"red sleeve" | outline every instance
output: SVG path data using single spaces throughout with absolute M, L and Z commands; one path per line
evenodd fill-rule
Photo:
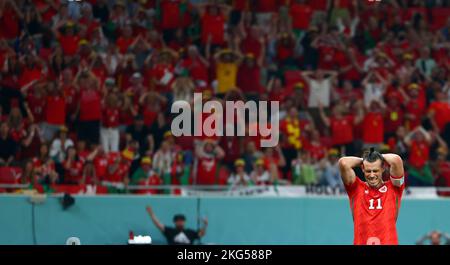
M 358 188 L 364 183 L 357 177 L 356 177 L 354 182 L 353 183 L 349 185 L 345 185 L 345 188 L 347 193 L 349 197 L 349 198 L 353 198 L 356 194 L 358 190 Z

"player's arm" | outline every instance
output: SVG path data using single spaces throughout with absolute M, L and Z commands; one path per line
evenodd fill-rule
M 431 237 L 431 233 L 429 233 L 423 236 L 418 240 L 416 241 L 416 245 L 424 245 L 426 241 L 430 239 Z
M 199 237 L 203 237 L 205 235 L 207 226 L 208 226 L 208 220 L 209 219 L 205 218 L 203 220 L 203 227 L 198 231 L 198 235 Z
M 386 163 L 388 163 L 390 167 L 390 170 L 391 180 L 394 186 L 401 186 L 404 182 L 404 170 L 402 158 L 399 155 L 395 154 L 383 154 L 383 158 L 385 159 Z
M 344 157 L 340 158 L 338 163 L 341 176 L 343 183 L 347 186 L 353 184 L 356 179 L 356 175 L 353 169 L 354 168 L 360 166 L 363 160 L 362 158 L 358 157 L 346 156 L 348 157 Z
M 146 209 L 152 220 L 155 225 L 160 231 L 164 233 L 165 229 L 165 226 L 158 220 L 151 207 L 149 206 L 147 206 Z

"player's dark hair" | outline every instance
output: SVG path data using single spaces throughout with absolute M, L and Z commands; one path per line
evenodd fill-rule
M 186 219 L 186 217 L 182 214 L 176 214 L 175 216 L 174 214 L 173 221 L 174 222 L 181 221 L 185 221 Z
M 378 161 L 376 160 L 380 160 L 382 161 L 382 165 L 384 165 L 384 158 L 380 152 L 377 151 L 376 152 L 374 147 L 371 147 L 367 152 L 366 150 L 363 156 L 363 161 L 366 161 L 372 163 Z

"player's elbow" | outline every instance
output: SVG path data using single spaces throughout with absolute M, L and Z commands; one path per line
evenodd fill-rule
M 401 157 L 399 155 L 395 154 L 393 154 L 392 157 L 391 163 L 395 165 L 396 166 L 401 167 L 403 165 L 403 161 Z
M 339 168 L 343 169 L 348 168 L 349 168 L 349 164 L 347 159 L 345 157 L 341 157 L 338 162 Z

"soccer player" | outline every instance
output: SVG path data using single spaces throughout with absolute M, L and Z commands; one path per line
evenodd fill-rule
M 398 241 L 396 227 L 396 223 L 399 211 L 402 194 L 405 187 L 404 180 L 404 171 L 402 159 L 397 154 L 381 154 L 372 148 L 362 158 L 358 157 L 344 157 L 340 158 L 339 163 L 340 173 L 350 200 L 350 206 L 352 211 L 354 226 L 354 245 L 397 245 Z M 353 168 L 361 166 L 366 182 L 362 181 L 357 177 Z M 390 170 L 390 180 L 384 182 L 382 177 L 383 173 L 389 166 Z

